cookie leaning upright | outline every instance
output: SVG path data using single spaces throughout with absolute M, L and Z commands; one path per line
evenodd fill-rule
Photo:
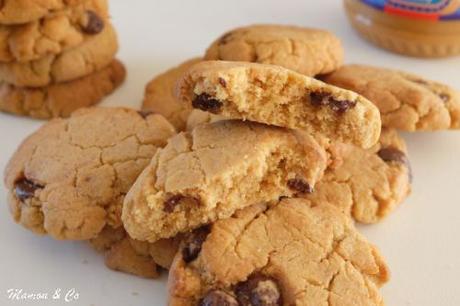
M 401 71 L 362 65 L 347 65 L 322 78 L 325 82 L 351 90 L 361 94 L 371 100 L 379 109 L 381 113 L 383 126 L 408 131 L 429 130 L 460 129 L 460 93 L 446 85 L 425 79 L 419 76 Z
M 313 76 L 332 72 L 342 65 L 344 52 L 340 40 L 333 34 L 327 31 L 323 30 L 282 25 L 253 25 L 232 30 L 225 34 L 214 42 L 208 49 L 204 59 L 209 60 L 238 61 L 277 65 L 282 66 L 308 76 Z
M 126 71 L 121 63 L 114 58 L 118 48 L 117 35 L 109 19 L 108 5 L 106 0 L 80 0 L 76 1 L 54 1 L 57 7 L 46 9 L 48 3 L 43 3 L 44 14 L 21 23 L 8 24 L 2 22 L 0 9 L 0 85 L 0 110 L 20 115 L 25 115 L 40 118 L 47 118 L 59 116 L 67 116 L 74 110 L 80 107 L 95 104 L 118 87 L 125 78 Z M 24 6 L 23 11 L 26 16 L 29 9 L 34 10 L 33 1 L 19 0 L 17 6 Z M 81 101 L 75 98 L 79 97 L 82 92 Z M 63 94 L 63 90 L 68 90 L 67 94 Z M 6 8 L 12 4 L 8 2 Z
M 178 84 L 177 93 L 179 99 L 189 107 L 221 115 L 228 118 L 247 120 L 278 126 L 307 131 L 311 134 L 318 134 L 331 139 L 355 144 L 364 148 L 368 148 L 376 143 L 380 134 L 381 124 L 379 111 L 373 104 L 365 98 L 353 92 L 326 84 L 320 81 L 278 66 L 238 62 L 209 61 L 196 64 L 185 74 Z
M 169 139 L 167 146 L 159 150 L 148 167 L 143 172 L 125 198 L 122 217 L 125 228 L 132 238 L 154 242 L 162 238 L 168 238 L 223 218 L 228 218 L 237 210 L 261 202 L 277 201 L 280 196 L 290 196 L 312 192 L 316 183 L 321 177 L 326 166 L 327 160 L 325 152 L 312 137 L 305 133 L 252 122 L 244 122 L 234 120 L 200 125 L 190 132 L 183 132 Z
M 270 207 L 264 204 L 259 204 L 239 211 L 229 219 L 222 220 L 194 232 L 185 240 L 171 267 L 168 281 L 169 297 L 169 306 L 228 305 L 232 306 L 243 305 L 345 305 L 380 306 L 385 305 L 378 288 L 389 280 L 389 271 L 377 248 L 360 235 L 350 219 L 333 206 L 301 199 L 284 199 Z

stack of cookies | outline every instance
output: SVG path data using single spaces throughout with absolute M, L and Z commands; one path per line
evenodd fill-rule
M 192 59 L 152 80 L 147 87 L 143 111 L 121 108 L 88 108 L 74 112 L 69 118 L 51 120 L 23 142 L 10 161 L 4 174 L 9 194 L 9 206 L 15 221 L 36 233 L 50 235 L 57 239 L 89 241 L 94 248 L 105 253 L 107 267 L 149 278 L 158 277 L 158 266 L 169 270 L 168 289 L 169 305 L 205 306 L 342 305 L 384 305 L 379 288 L 389 280 L 389 270 L 377 248 L 361 236 L 353 223 L 377 223 L 392 212 L 410 194 L 412 174 L 405 143 L 397 131 L 440 130 L 460 127 L 460 101 L 456 91 L 444 85 L 402 72 L 382 68 L 343 64 L 343 51 L 340 41 L 330 32 L 288 26 L 262 25 L 237 29 L 224 35 L 209 47 L 203 58 Z
M 78 108 L 96 104 L 120 85 L 125 77 L 125 70 L 122 64 L 114 58 L 118 48 L 117 36 L 109 20 L 108 5 L 107 0 L 23 1 L 7 0 L 2 2 L 0 13 L 0 110 L 10 113 L 38 118 L 65 117 Z

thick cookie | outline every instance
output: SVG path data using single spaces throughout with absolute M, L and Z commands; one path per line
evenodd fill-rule
M 126 72 L 122 63 L 115 59 L 109 66 L 99 71 L 87 76 L 73 81 L 51 85 L 41 88 L 24 88 L 18 87 L 4 83 L 0 84 L 0 110 L 18 115 L 27 116 L 42 119 L 46 119 L 54 117 L 67 117 L 76 109 L 93 105 L 99 102 L 121 85 L 125 78 Z
M 323 78 L 328 83 L 355 91 L 369 99 L 379 108 L 382 118 L 382 123 L 386 127 L 408 131 L 427 130 L 460 129 L 460 96 L 458 92 L 448 86 L 432 81 L 427 80 L 415 75 L 399 71 L 375 67 L 359 65 L 347 65 Z
M 303 305 L 307 306 L 328 305 L 359 305 L 364 306 L 384 304 L 378 288 L 389 279 L 388 269 L 377 249 L 359 234 L 348 217 L 333 206 L 300 199 L 284 199 L 278 204 L 269 208 L 261 204 L 250 207 L 238 212 L 232 217 L 196 231 L 185 241 L 171 268 L 168 282 L 169 292 L 169 306 L 268 305 Z
M 0 63 L 0 81 L 17 86 L 38 87 L 46 86 L 52 83 L 57 83 L 69 81 L 88 75 L 97 71 L 108 65 L 113 59 L 118 49 L 117 37 L 114 28 L 108 22 L 101 33 L 88 38 L 84 43 L 75 48 L 66 51 L 57 55 L 49 55 L 37 60 L 23 63 L 16 62 L 6 63 Z
M 365 98 L 353 92 L 338 88 L 278 66 L 246 63 L 210 61 L 196 64 L 184 75 L 179 84 L 177 92 L 178 98 L 192 108 L 198 109 L 230 118 L 248 120 L 273 125 L 304 130 L 312 134 L 318 134 L 334 140 L 350 143 L 366 148 L 370 147 L 377 142 L 380 134 L 381 124 L 379 111 L 372 103 Z
M 58 54 L 66 50 L 79 45 L 88 38 L 100 33 L 108 19 L 108 7 L 107 0 L 84 0 L 81 5 L 61 10 L 46 16 L 42 19 L 25 24 L 9 26 L 0 26 L 0 61 L 5 62 L 17 61 L 22 62 L 36 60 L 45 56 Z
M 185 129 L 187 119 L 191 110 L 187 108 L 184 104 L 177 100 L 174 94 L 175 87 L 177 82 L 184 73 L 191 67 L 202 60 L 199 58 L 195 58 L 185 62 L 180 65 L 165 72 L 157 76 L 147 84 L 145 91 L 145 95 L 142 107 L 143 110 L 153 111 L 162 115 L 170 121 L 175 126 L 178 131 L 181 131 Z
M 133 110 L 121 108 L 90 108 L 77 111 L 68 119 L 56 119 L 47 123 L 23 142 L 11 159 L 5 171 L 5 184 L 9 192 L 8 200 L 11 212 L 16 221 L 36 233 L 47 233 L 58 239 L 85 240 L 95 238 L 107 224 L 115 228 L 121 225 L 121 206 L 125 195 L 143 169 L 147 166 L 157 149 L 165 145 L 167 139 L 175 133 L 174 129 L 161 115 L 140 113 Z
M 316 203 L 328 203 L 336 206 L 359 222 L 366 223 L 376 223 L 393 211 L 408 195 L 411 189 L 411 171 L 405 143 L 395 130 L 383 129 L 379 142 L 371 148 L 366 150 L 347 144 L 336 143 L 332 145 L 331 151 L 335 152 L 340 160 L 337 167 L 333 166 L 327 169 L 324 176 L 316 186 L 314 193 L 306 197 Z
M 161 238 L 168 238 L 223 218 L 230 217 L 236 210 L 256 203 L 276 200 L 281 196 L 310 193 L 323 173 L 327 159 L 324 151 L 313 138 L 305 133 L 250 122 L 234 121 L 221 121 L 214 123 L 200 125 L 191 132 L 183 132 L 170 139 L 167 146 L 158 151 L 150 164 L 139 177 L 125 199 L 123 207 L 123 223 L 130 236 L 136 239 L 154 242 Z
M 207 51 L 205 57 L 206 60 L 218 60 L 252 62 L 267 64 L 279 65 L 309 76 L 314 76 L 318 74 L 330 73 L 342 65 L 343 59 L 343 49 L 340 41 L 336 36 L 329 32 L 322 30 L 280 25 L 256 25 L 236 29 L 225 34 L 211 45 Z

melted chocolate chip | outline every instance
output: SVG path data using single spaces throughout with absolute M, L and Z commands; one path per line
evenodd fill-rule
M 83 25 L 82 30 L 87 34 L 94 35 L 99 33 L 103 30 L 105 25 L 103 19 L 95 12 L 87 9 L 86 14 L 87 20 L 85 25 Z
M 341 114 L 346 112 L 347 110 L 356 106 L 356 102 L 355 101 L 345 100 L 341 101 L 334 98 L 331 94 L 327 93 L 319 92 L 312 92 L 309 94 L 310 102 L 311 104 L 318 107 L 321 106 L 328 106 L 334 111 L 337 113 Z
M 240 283 L 236 286 L 236 290 L 235 290 L 239 304 L 243 306 L 275 306 L 282 305 L 282 298 L 280 290 L 277 283 L 273 278 L 259 274 L 255 274 L 249 278 L 246 282 Z
M 403 164 L 409 169 L 409 174 L 410 179 L 411 183 L 413 178 L 411 166 L 409 161 L 405 153 L 398 149 L 393 147 L 388 147 L 380 149 L 377 153 L 377 154 L 383 161 L 388 162 L 395 162 Z
M 24 178 L 17 181 L 16 180 L 15 187 L 15 193 L 18 199 L 21 201 L 31 198 L 35 195 L 35 191 L 44 187 L 42 186 L 41 186 L 25 178 Z
M 223 86 L 225 88 L 227 87 L 227 83 L 226 80 L 220 77 L 219 76 L 218 80 L 222 87 Z
M 138 113 L 141 117 L 145 119 L 149 116 L 155 113 L 152 111 L 144 110 L 140 110 L 142 111 L 138 111 Z
M 210 95 L 206 94 L 202 94 L 200 95 L 199 95 L 193 100 L 192 105 L 195 108 L 215 114 L 219 114 L 223 105 L 224 104 L 220 101 L 211 97 Z
M 313 192 L 313 189 L 308 183 L 301 179 L 295 178 L 297 179 L 292 179 L 288 180 L 287 185 L 289 188 L 298 192 L 305 194 L 309 194 Z
M 202 245 L 205 241 L 210 231 L 209 227 L 205 226 L 196 230 L 189 235 L 186 239 L 184 243 L 184 247 L 182 250 L 182 255 L 184 262 L 188 263 L 196 259 L 201 251 Z
M 209 291 L 206 295 L 201 301 L 199 305 L 202 306 L 238 306 L 238 302 L 235 297 L 234 297 L 230 294 L 222 290 L 211 290 L 213 291 Z
M 169 196 L 167 200 L 164 202 L 164 206 L 163 209 L 165 212 L 170 213 L 174 211 L 175 207 L 179 204 L 182 199 L 184 199 L 184 196 L 179 194 L 180 195 L 177 195 Z

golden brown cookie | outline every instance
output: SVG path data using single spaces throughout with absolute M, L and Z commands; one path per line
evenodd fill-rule
M 308 76 L 314 76 L 318 74 L 330 73 L 342 65 L 343 59 L 343 48 L 339 39 L 333 34 L 327 31 L 315 29 L 281 25 L 255 25 L 236 29 L 225 34 L 213 43 L 208 49 L 205 56 L 205 60 L 215 60 L 234 61 L 253 62 L 265 64 L 270 64 L 282 66 Z
M 324 77 L 325 82 L 357 92 L 372 101 L 380 110 L 382 117 L 382 123 L 386 127 L 408 131 L 427 130 L 460 129 L 460 96 L 457 91 L 443 84 L 425 79 L 419 76 L 400 71 L 376 67 L 360 65 L 347 65 L 329 75 Z
M 168 283 L 170 306 L 271 305 L 302 305 L 306 306 L 329 305 L 333 306 L 354 305 L 358 306 L 385 305 L 378 289 L 389 279 L 389 271 L 378 250 L 358 233 L 350 218 L 331 205 L 300 199 L 285 199 L 270 207 L 263 204 L 252 206 L 238 212 L 230 219 L 220 220 L 206 228 L 201 228 L 190 235 L 184 242 L 171 267 Z
M 39 19 L 58 10 L 81 5 L 85 0 L 2 0 L 0 10 L 0 24 L 22 24 L 38 20 Z
M 278 126 L 304 130 L 314 135 L 321 135 L 334 140 L 350 143 L 366 148 L 370 147 L 376 143 L 380 134 L 381 124 L 379 111 L 371 102 L 356 93 L 326 84 L 317 80 L 278 66 L 236 62 L 209 61 L 196 64 L 185 74 L 178 85 L 177 94 L 179 99 L 189 107 L 235 119 L 248 120 Z
M 55 119 L 45 124 L 22 143 L 9 162 L 5 171 L 5 184 L 8 190 L 8 202 L 15 221 L 37 233 L 46 233 L 58 239 L 83 240 L 95 238 L 107 224 L 115 228 L 121 226 L 121 212 L 123 199 L 137 177 L 148 164 L 158 148 L 165 145 L 167 139 L 175 133 L 174 129 L 161 115 L 144 113 L 122 108 L 89 108 L 76 111 L 69 119 Z
M 64 82 L 74 80 L 86 76 L 99 70 L 108 65 L 113 59 L 118 49 L 117 37 L 113 26 L 107 23 L 101 33 L 90 37 L 77 47 L 66 51 L 57 55 L 49 55 L 37 60 L 21 63 L 17 62 L 5 63 L 0 63 L 0 81 L 17 86 L 38 87 L 42 87 L 54 83 Z
M 312 137 L 304 133 L 250 122 L 234 121 L 221 121 L 214 123 L 200 125 L 190 132 L 183 132 L 169 139 L 167 146 L 159 150 L 150 164 L 139 177 L 125 199 L 123 207 L 123 223 L 130 236 L 138 240 L 154 242 L 162 238 L 168 238 L 223 218 L 229 217 L 237 210 L 259 202 L 274 201 L 281 196 L 310 193 L 322 175 L 327 162 L 325 152 Z
M 186 122 L 190 112 L 190 109 L 186 108 L 184 104 L 178 101 L 174 94 L 175 87 L 178 80 L 190 67 L 203 60 L 199 58 L 195 58 L 187 61 L 174 68 L 171 69 L 157 76 L 148 83 L 145 90 L 145 95 L 142 107 L 143 110 L 148 110 L 153 111 L 162 115 L 172 123 L 178 131 L 183 131 L 186 126 Z
M 81 44 L 88 38 L 98 34 L 102 31 L 108 19 L 108 5 L 107 0 L 84 0 L 80 5 L 64 9 L 45 16 L 40 20 L 33 21 L 27 24 L 13 25 L 0 25 L 0 62 L 9 62 L 14 61 L 23 62 L 35 60 L 50 55 L 55 55 L 61 53 L 66 50 Z
M 376 223 L 389 214 L 409 195 L 411 188 L 411 170 L 405 142 L 395 130 L 383 129 L 379 142 L 371 148 L 366 150 L 348 144 L 338 143 L 333 144 L 330 150 L 334 152 L 340 160 L 337 165 L 329 167 L 326 171 L 324 176 L 315 188 L 315 192 L 306 197 L 316 203 L 326 203 L 336 206 L 359 222 L 366 223 Z
M 97 72 L 82 78 L 64 83 L 54 84 L 41 88 L 23 88 L 3 83 L 0 83 L 0 110 L 14 114 L 42 119 L 47 119 L 55 117 L 67 117 L 74 111 L 79 108 L 86 107 L 99 103 L 102 99 L 112 93 L 125 80 L 126 72 L 122 63 L 115 59 L 110 65 Z

